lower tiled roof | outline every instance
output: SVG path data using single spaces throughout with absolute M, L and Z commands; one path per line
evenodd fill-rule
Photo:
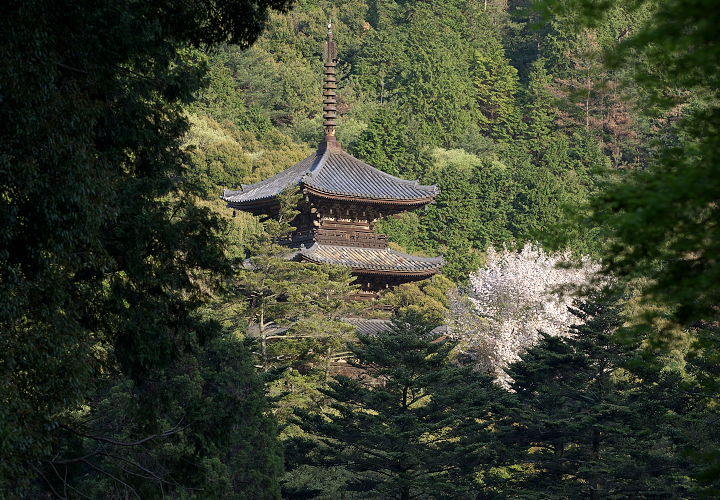
M 326 245 L 315 243 L 312 247 L 300 249 L 297 255 L 306 260 L 317 263 L 323 263 L 340 265 L 350 267 L 357 271 L 394 272 L 412 274 L 432 274 L 440 269 L 444 265 L 443 257 L 421 257 L 408 254 L 389 249 L 380 249 Z

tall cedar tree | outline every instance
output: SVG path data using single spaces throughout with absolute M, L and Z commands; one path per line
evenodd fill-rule
M 685 411 L 688 398 L 675 392 L 680 376 L 672 372 L 660 374 L 647 371 L 645 381 L 622 368 L 637 362 L 639 355 L 638 344 L 624 345 L 615 341 L 614 336 L 622 321 L 616 298 L 598 296 L 573 311 L 585 324 L 571 328 L 572 337 L 564 338 L 547 336 L 508 369 L 516 399 L 516 407 L 507 409 L 513 425 L 504 431 L 503 440 L 517 455 L 514 463 L 521 470 L 506 483 L 505 491 L 512 498 L 552 499 L 571 498 L 686 498 L 689 489 L 687 462 L 680 457 L 680 417 Z
M 339 376 L 324 392 L 331 400 L 330 406 L 320 414 L 298 413 L 302 428 L 317 439 L 318 446 L 308 458 L 316 465 L 346 468 L 353 473 L 347 487 L 349 491 L 360 492 L 375 498 L 475 498 L 482 486 L 474 480 L 477 472 L 493 463 L 495 456 L 491 428 L 494 407 L 504 398 L 504 392 L 487 377 L 449 362 L 453 344 L 432 333 L 432 326 L 424 322 L 420 314 L 408 313 L 394 319 L 389 330 L 373 336 L 361 335 L 352 349 L 357 357 L 357 365 L 366 371 L 363 380 Z
M 218 330 L 194 313 L 213 274 L 226 269 L 218 233 L 222 224 L 193 202 L 192 186 L 182 183 L 186 160 L 179 150 L 180 138 L 187 128 L 181 109 L 203 83 L 204 63 L 192 55 L 192 48 L 228 41 L 247 47 L 262 31 L 270 8 L 286 9 L 288 0 L 192 2 L 126 0 L 103 2 L 61 1 L 11 1 L 5 6 L 0 23 L 0 72 L 2 83 L 0 134 L 0 395 L 0 496 L 45 496 L 25 489 L 41 484 L 56 496 L 68 496 L 68 473 L 124 480 L 92 462 L 108 449 L 131 424 L 120 417 L 111 427 L 93 428 L 96 417 L 83 414 L 105 396 L 93 393 L 111 379 L 126 380 L 136 387 L 128 397 L 136 400 L 144 420 L 133 423 L 136 432 L 125 444 L 154 436 L 146 443 L 156 442 L 170 430 L 194 429 L 188 420 L 165 427 L 159 414 L 181 404 L 163 397 L 163 370 L 193 356 Z M 126 476 L 157 481 L 134 460 Z M 190 362 L 188 377 L 198 374 Z M 133 487 L 125 482 L 127 495 Z

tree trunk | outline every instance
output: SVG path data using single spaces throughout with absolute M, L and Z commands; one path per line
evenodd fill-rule
M 331 347 L 328 347 L 326 353 L 325 367 L 324 382 L 326 384 L 328 383 L 330 376 L 331 357 L 332 353 Z
M 585 122 L 586 130 L 589 130 L 589 94 L 585 102 L 585 118 L 586 124 Z
M 594 460 L 598 461 L 600 456 L 601 434 L 600 430 L 596 429 L 593 429 L 592 448 L 592 455 Z M 591 480 L 590 499 L 593 500 L 600 500 L 600 495 L 601 487 L 600 482 L 598 478 L 594 478 Z
M 264 314 L 264 306 L 261 306 L 260 311 L 259 320 L 259 324 L 261 343 L 262 366 L 262 370 L 266 372 L 268 363 L 267 356 L 267 337 L 265 329 Z

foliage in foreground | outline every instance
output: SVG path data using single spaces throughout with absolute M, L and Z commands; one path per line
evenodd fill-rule
M 573 14 L 579 28 L 593 28 L 611 18 L 622 8 L 634 16 L 645 16 L 646 21 L 606 48 L 606 66 L 626 73 L 626 81 L 640 90 L 636 98 L 647 116 L 662 117 L 663 130 L 654 137 L 654 153 L 645 159 L 642 170 L 621 174 L 592 198 L 592 223 L 602 225 L 609 242 L 602 255 L 607 271 L 628 280 L 640 278 L 649 283 L 640 291 L 644 306 L 629 333 L 665 349 L 676 344 L 678 329 L 694 340 L 691 365 L 704 367 L 705 375 L 698 379 L 703 385 L 694 389 L 704 395 L 710 408 L 716 407 L 718 393 L 718 374 L 709 367 L 715 362 L 720 338 L 717 329 L 720 288 L 720 207 L 717 202 L 720 191 L 720 68 L 717 64 L 720 44 L 717 34 L 720 12 L 714 0 L 675 0 L 669 1 L 639 0 L 631 3 L 612 1 L 598 3 L 585 0 L 543 1 L 548 18 Z M 698 440 L 695 449 L 707 466 L 701 477 L 711 495 L 720 492 L 720 450 L 715 443 Z M 702 428 L 706 419 L 699 419 L 698 424 Z
M 640 106 L 649 114 L 666 116 L 672 132 L 656 138 L 661 147 L 646 163 L 644 169 L 622 176 L 593 198 L 594 222 L 605 224 L 612 241 L 603 254 L 610 271 L 623 276 L 647 276 L 653 279 L 653 285 L 644 292 L 649 300 L 669 305 L 673 318 L 687 325 L 702 319 L 716 321 L 720 281 L 720 264 L 716 258 L 720 250 L 720 208 L 717 203 L 720 181 L 720 69 L 717 64 L 720 43 L 716 28 L 720 22 L 720 11 L 713 0 L 678 0 L 663 2 L 642 0 L 632 3 L 632 14 L 648 10 L 650 19 L 608 50 L 607 61 L 611 67 L 624 69 L 633 83 L 642 89 Z M 581 26 L 594 26 L 611 16 L 624 2 L 610 1 L 599 5 L 581 0 L 564 2 L 546 2 L 549 15 L 562 15 L 573 11 Z
M 191 499 L 234 497 L 273 499 L 280 497 L 278 478 L 283 468 L 281 447 L 277 439 L 278 429 L 265 393 L 265 388 L 254 367 L 253 356 L 240 339 L 224 336 L 210 341 L 196 355 L 185 355 L 163 371 L 155 374 L 151 383 L 137 383 L 128 378 L 114 378 L 103 382 L 98 398 L 81 410 L 68 415 L 64 448 L 59 458 L 49 462 L 49 484 L 57 491 L 68 491 L 71 495 L 86 495 L 92 498 L 122 498 L 136 495 L 142 498 L 161 498 L 168 495 Z M 149 408 L 146 400 L 154 402 Z
M 339 377 L 323 390 L 329 401 L 316 413 L 297 411 L 299 426 L 309 434 L 305 438 L 292 440 L 288 449 L 290 470 L 283 483 L 287 498 L 331 498 L 344 495 L 349 498 L 520 498 L 524 499 L 611 498 L 701 498 L 702 458 L 687 451 L 717 440 L 713 405 L 696 388 L 698 383 L 681 372 L 647 360 L 647 353 L 639 343 L 620 342 L 616 336 L 625 319 L 617 292 L 604 289 L 572 310 L 578 321 L 564 336 L 545 335 L 508 368 L 511 392 L 484 375 L 449 360 L 454 344 L 431 334 L 430 326 L 416 313 L 397 316 L 390 331 L 371 336 L 362 336 L 353 349 L 364 372 L 360 378 Z
M 179 148 L 187 125 L 182 108 L 202 85 L 206 66 L 192 49 L 228 41 L 247 47 L 262 31 L 270 8 L 285 9 L 289 3 L 282 0 L 199 3 L 152 1 L 58 2 L 10 2 L 0 21 L 0 71 L 3 89 L 0 137 L 0 368 L 0 496 L 79 496 L 108 481 L 122 496 L 131 495 L 137 481 L 156 485 L 150 496 L 194 494 L 216 482 L 250 481 L 273 497 L 276 466 L 258 468 L 258 478 L 242 477 L 229 470 L 228 449 L 211 433 L 231 432 L 237 423 L 227 417 L 228 406 L 248 404 L 249 433 L 227 445 L 265 450 L 264 460 L 277 461 L 271 422 L 256 399 L 259 382 L 248 368 L 249 358 L 239 350 L 235 361 L 218 358 L 213 341 L 221 332 L 197 312 L 228 266 L 223 254 L 222 222 L 196 203 L 193 185 L 187 182 L 187 158 Z M 212 415 L 205 428 L 198 410 L 200 394 L 213 400 L 215 371 L 225 372 L 248 390 L 248 398 L 223 396 L 211 403 Z M 171 439 L 187 438 L 185 450 L 168 454 L 157 470 L 143 455 L 157 456 Z M 117 443 L 133 443 L 131 464 L 115 458 Z M 101 403 L 116 397 L 128 400 L 128 415 L 114 412 L 115 406 Z M 107 468 L 124 469 L 122 479 Z M 202 463 L 185 459 L 196 452 Z
M 344 488 L 362 498 L 474 498 L 483 487 L 474 480 L 478 471 L 488 467 L 495 459 L 490 416 L 503 398 L 504 391 L 495 385 L 489 377 L 451 363 L 449 357 L 454 344 L 432 333 L 432 325 L 425 322 L 419 314 L 409 313 L 395 318 L 390 329 L 375 336 L 361 336 L 352 348 L 364 372 L 362 380 L 338 376 L 323 392 L 330 398 L 329 407 L 319 414 L 298 411 L 298 424 L 317 441 L 303 461 L 314 466 L 342 467 L 351 473 Z

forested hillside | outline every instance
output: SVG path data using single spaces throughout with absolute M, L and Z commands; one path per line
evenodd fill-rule
M 563 209 L 583 210 L 604 169 L 635 169 L 651 155 L 648 133 L 659 125 L 642 116 L 631 103 L 633 88 L 621 88 L 619 71 L 604 70 L 600 60 L 602 51 L 642 22 L 643 12 L 628 13 L 616 8 L 601 28 L 577 32 L 577 16 L 558 17 L 537 32 L 529 6 L 514 2 L 353 2 L 300 2 L 290 14 L 275 16 L 265 34 L 247 52 L 228 45 L 209 54 L 211 84 L 191 109 L 193 126 L 188 143 L 196 146 L 194 156 L 208 185 L 233 187 L 265 178 L 295 163 L 322 139 L 321 115 L 322 49 L 330 17 L 339 48 L 340 69 L 338 138 L 349 152 L 388 173 L 440 186 L 441 197 L 422 214 L 412 214 L 386 221 L 384 229 L 398 245 L 408 250 L 447 255 L 446 275 L 461 282 L 482 260 L 482 252 L 488 247 L 544 237 L 566 220 Z M 571 247 L 579 252 L 598 252 L 598 232 L 593 226 L 576 226 L 565 234 Z
M 718 430 L 720 255 L 718 196 L 720 192 L 720 10 L 713 1 L 453 0 L 446 2 L 393 0 L 266 0 L 73 2 L 12 2 L 0 25 L 0 498 L 334 499 L 338 498 L 569 499 L 717 498 L 720 494 L 720 434 Z M 293 261 L 284 245 L 298 219 L 303 193 L 294 188 L 282 192 L 273 218 L 229 208 L 220 195 L 274 176 L 312 154 L 323 139 L 323 50 L 330 22 L 338 48 L 337 137 L 346 152 L 389 174 L 440 188 L 434 203 L 378 221 L 394 250 L 446 259 L 441 274 L 384 291 L 374 301 L 357 301 L 358 284 L 349 267 Z

